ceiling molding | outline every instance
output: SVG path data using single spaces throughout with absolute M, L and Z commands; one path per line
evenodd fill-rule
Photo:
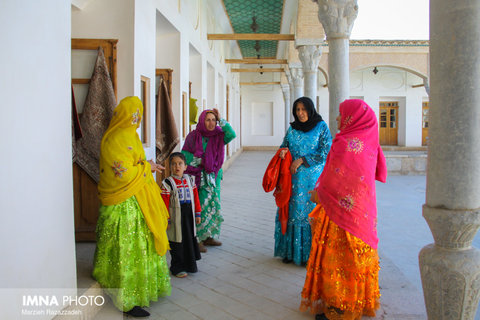
M 349 40 L 350 46 L 402 46 L 409 47 L 407 46 L 428 47 L 429 45 L 429 40 Z

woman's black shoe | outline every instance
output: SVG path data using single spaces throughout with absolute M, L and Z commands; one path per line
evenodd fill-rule
M 150 313 L 143 309 L 143 308 L 136 306 L 134 308 L 127 312 L 123 312 L 126 314 L 133 317 L 146 317 L 150 316 Z
M 324 313 L 320 314 L 316 314 L 315 319 L 316 320 L 328 320 L 328 319 Z
M 290 263 L 294 260 L 289 259 L 286 257 L 284 258 L 283 258 L 282 262 L 286 264 Z

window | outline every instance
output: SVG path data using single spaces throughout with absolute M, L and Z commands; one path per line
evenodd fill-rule
M 428 128 L 429 126 L 429 122 L 428 118 L 429 110 L 428 102 L 423 102 L 422 105 L 422 128 Z

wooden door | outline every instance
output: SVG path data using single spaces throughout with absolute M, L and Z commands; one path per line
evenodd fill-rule
M 379 127 L 379 137 L 381 145 L 398 145 L 398 102 L 380 102 Z
M 428 145 L 428 138 L 429 116 L 429 102 L 423 102 L 422 105 L 422 145 L 424 146 Z
M 73 162 L 73 178 L 74 200 L 74 209 L 75 237 L 76 241 L 96 241 L 96 236 L 95 232 L 99 211 L 100 201 L 98 198 L 97 183 L 77 164 Z M 113 39 L 71 39 L 71 50 L 89 50 L 93 52 L 97 51 L 98 47 L 102 47 L 104 52 L 105 58 L 109 71 L 115 95 L 117 95 L 116 68 L 116 45 L 119 40 Z M 72 84 L 75 89 L 79 89 L 83 86 L 86 88 L 89 84 L 90 78 L 76 78 L 72 77 Z M 72 58 L 72 66 L 75 66 L 76 61 Z
M 77 242 L 86 241 L 96 241 L 96 235 L 95 231 L 99 213 L 100 201 L 98 197 L 97 183 L 77 164 L 73 162 L 74 212 L 75 234 L 75 239 Z

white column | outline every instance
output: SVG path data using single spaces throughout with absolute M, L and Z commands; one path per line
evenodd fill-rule
M 290 93 L 289 97 L 290 99 L 288 115 L 289 122 L 291 122 L 294 120 L 292 110 L 294 99 L 294 86 L 292 77 L 289 68 L 285 73 L 288 81 Z
M 435 243 L 428 245 L 421 250 L 419 256 L 420 268 L 428 318 L 441 320 L 474 319 L 479 299 L 480 287 L 480 251 L 470 245 L 480 226 L 480 145 L 477 140 L 480 135 L 480 62 L 477 54 L 480 50 L 480 31 L 479 27 L 480 1 L 462 0 L 437 0 L 430 3 L 430 100 L 431 104 L 430 117 L 426 204 L 423 207 L 423 215 L 429 224 Z
M 329 125 L 332 135 L 336 134 L 337 128 L 335 119 L 338 112 L 339 104 L 349 97 L 349 38 L 353 25 L 358 13 L 358 9 L 357 0 L 312 0 L 318 3 L 319 8 L 318 15 L 319 20 L 322 24 L 327 36 L 327 40 L 329 47 L 328 61 L 329 77 Z
M 23 295 L 37 288 L 65 288 L 74 295 L 77 284 L 75 246 L 73 175 L 72 171 L 71 96 L 71 3 L 62 1 L 2 0 L 0 16 L 0 43 L 4 44 L 0 53 L 1 68 L 0 93 L 2 100 L 3 123 L 0 127 L 0 148 L 2 155 L 0 170 L 0 210 L 2 221 L 0 227 L 1 256 L 0 271 L 2 288 L 10 288 L 2 293 L 5 298 L 0 303 L 2 319 L 18 319 L 23 306 L 21 300 L 14 298 L 20 291 L 13 288 L 24 288 Z M 22 54 L 28 52 L 35 48 L 35 59 L 28 59 Z M 59 291 L 48 289 L 42 295 L 57 295 Z M 47 129 L 40 128 L 42 123 L 55 124 Z M 47 143 L 51 151 L 46 153 Z M 43 79 L 48 75 L 48 81 L 38 80 Z M 51 318 L 47 316 L 30 318 Z
M 309 97 L 316 105 L 317 89 L 317 78 L 318 66 L 320 59 L 322 51 L 319 45 L 321 41 L 312 39 L 301 39 L 296 41 L 296 47 L 299 53 L 299 57 L 303 67 L 304 81 L 304 96 Z
M 292 103 L 297 99 L 303 96 L 304 94 L 304 82 L 303 71 L 301 66 L 291 65 L 289 67 L 291 76 L 292 78 L 294 90 L 294 94 L 293 96 Z
M 287 84 L 281 84 L 285 105 L 285 132 L 287 131 L 290 125 L 290 116 L 291 112 L 290 103 L 290 86 Z

